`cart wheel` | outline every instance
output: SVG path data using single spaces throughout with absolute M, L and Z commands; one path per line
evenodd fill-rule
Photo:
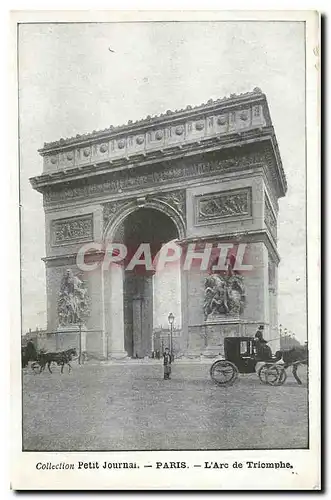
M 31 364 L 31 368 L 34 374 L 40 373 L 40 366 L 38 362 L 34 362 Z
M 266 363 L 259 368 L 259 369 L 257 373 L 258 376 L 262 384 L 268 384 L 267 375 L 268 369 L 273 365 Z
M 224 386 L 231 385 L 234 383 L 238 376 L 238 370 L 236 366 L 232 363 L 228 361 L 224 360 L 219 360 L 214 363 L 211 367 L 210 371 L 210 375 L 213 381 L 218 385 Z
M 283 385 L 286 380 L 287 376 L 287 375 L 286 371 L 284 367 L 280 365 L 275 364 L 270 366 L 269 365 L 266 375 L 267 384 L 269 385 L 276 386 Z

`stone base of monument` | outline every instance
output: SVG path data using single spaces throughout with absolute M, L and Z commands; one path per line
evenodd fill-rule
M 223 345 L 208 345 L 201 354 L 202 357 L 207 358 L 213 358 L 224 355 L 224 350 Z
M 237 317 L 231 316 L 222 316 L 215 318 L 208 318 L 205 327 L 207 331 L 208 345 L 206 351 L 207 355 L 211 355 L 213 352 L 216 356 L 219 355 L 224 356 L 224 339 L 227 337 L 236 337 L 243 336 L 245 331 L 243 323 L 237 315 Z
M 56 342 L 57 350 L 64 350 L 72 348 L 76 348 L 78 355 L 81 348 L 81 352 L 86 352 L 86 335 L 87 331 L 85 325 L 80 326 L 75 324 L 73 325 L 63 326 L 59 326 L 56 331 Z
M 236 315 L 232 314 L 230 315 L 211 315 L 207 317 L 209 318 L 205 321 L 205 325 L 216 324 L 232 324 L 241 323 L 242 321 L 240 318 L 239 314 Z
M 185 353 L 184 357 L 188 359 L 196 359 L 201 357 L 201 350 L 190 350 Z
M 185 353 L 185 357 L 193 358 L 200 356 L 204 358 L 212 358 L 220 355 L 224 356 L 224 338 L 229 337 L 254 336 L 256 328 L 256 322 L 248 322 L 239 316 L 229 315 L 220 315 L 215 317 L 211 316 L 203 323 L 189 326 L 189 336 L 190 342 L 188 350 Z
M 112 359 L 119 360 L 128 358 L 128 355 L 126 351 L 113 351 L 108 353 L 108 359 Z

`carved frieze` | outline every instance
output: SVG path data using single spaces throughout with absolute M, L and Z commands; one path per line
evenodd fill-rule
M 209 194 L 200 196 L 196 198 L 196 223 L 203 223 L 221 219 L 225 219 L 233 217 L 251 216 L 252 212 L 251 193 L 251 188 L 244 188 L 236 190 Z
M 165 202 L 173 208 L 181 215 L 185 218 L 186 210 L 186 194 L 185 190 L 178 190 L 174 191 L 162 193 L 158 193 L 157 196 L 152 196 L 153 199 L 163 201 Z
M 106 153 L 108 150 L 108 144 L 104 143 L 105 144 L 101 144 L 100 147 L 100 152 L 102 153 Z
M 274 239 L 277 240 L 277 221 L 270 204 L 267 198 L 265 197 L 264 215 L 264 219 L 265 223 Z
M 44 199 L 45 203 L 68 201 L 79 198 L 83 198 L 93 196 L 100 196 L 113 193 L 117 193 L 126 190 L 148 187 L 161 184 L 174 182 L 190 178 L 192 179 L 215 174 L 232 169 L 244 169 L 263 162 L 263 155 L 259 153 L 253 153 L 244 157 L 240 156 L 221 160 L 199 162 L 188 164 L 184 162 L 178 162 L 170 166 L 166 166 L 161 170 L 156 170 L 152 168 L 144 173 L 140 173 L 138 169 L 134 174 L 124 171 L 112 174 L 112 180 L 96 183 L 91 183 L 81 186 L 69 187 L 59 190 L 49 190 L 45 192 Z
M 171 206 L 174 209 L 185 219 L 186 207 L 186 199 L 185 190 L 177 190 L 175 191 L 155 194 L 150 195 L 146 197 L 132 198 L 121 200 L 116 200 L 103 204 L 103 210 L 104 228 L 106 228 L 110 221 L 115 219 L 123 210 L 125 207 L 130 205 L 134 202 L 137 207 L 143 207 L 150 202 L 156 203 L 160 202 L 164 202 Z
M 110 220 L 119 214 L 124 207 L 126 205 L 132 201 L 133 200 L 127 199 L 125 200 L 115 200 L 111 202 L 105 203 L 103 206 L 103 213 L 104 227 L 106 227 Z
M 176 136 L 177 135 L 182 135 L 184 132 L 184 126 L 182 125 L 178 126 L 175 129 Z
M 72 244 L 85 241 L 93 241 L 93 214 L 89 214 L 87 215 L 74 217 L 63 219 L 53 220 L 51 224 L 52 244 L 54 246 L 69 244 Z

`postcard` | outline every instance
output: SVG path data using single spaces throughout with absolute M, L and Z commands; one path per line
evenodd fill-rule
M 106 11 L 32 11 L 12 12 L 12 130 L 19 152 L 12 165 L 17 212 L 12 225 L 19 228 L 20 280 L 13 291 L 11 345 L 12 426 L 11 488 L 15 490 L 320 490 L 320 394 L 319 235 L 320 175 L 319 138 L 320 16 L 314 11 Z

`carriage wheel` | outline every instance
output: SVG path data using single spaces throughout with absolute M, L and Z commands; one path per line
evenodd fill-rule
M 35 374 L 40 373 L 40 368 L 41 368 L 38 362 L 34 362 L 31 364 L 31 368 L 34 373 Z
M 228 385 L 232 385 L 238 377 L 238 370 L 236 366 L 232 363 L 228 361 L 224 360 L 220 360 L 215 362 L 211 367 L 210 371 L 210 375 L 213 381 L 218 385 L 224 386 Z
M 266 363 L 265 362 L 259 369 L 257 373 L 260 380 L 263 384 L 268 384 L 267 375 L 268 369 L 269 369 L 271 365 Z
M 280 365 L 275 364 L 270 366 L 269 365 L 266 375 L 267 384 L 269 385 L 276 386 L 283 385 L 286 380 L 287 376 L 287 375 L 286 371 L 284 367 Z

